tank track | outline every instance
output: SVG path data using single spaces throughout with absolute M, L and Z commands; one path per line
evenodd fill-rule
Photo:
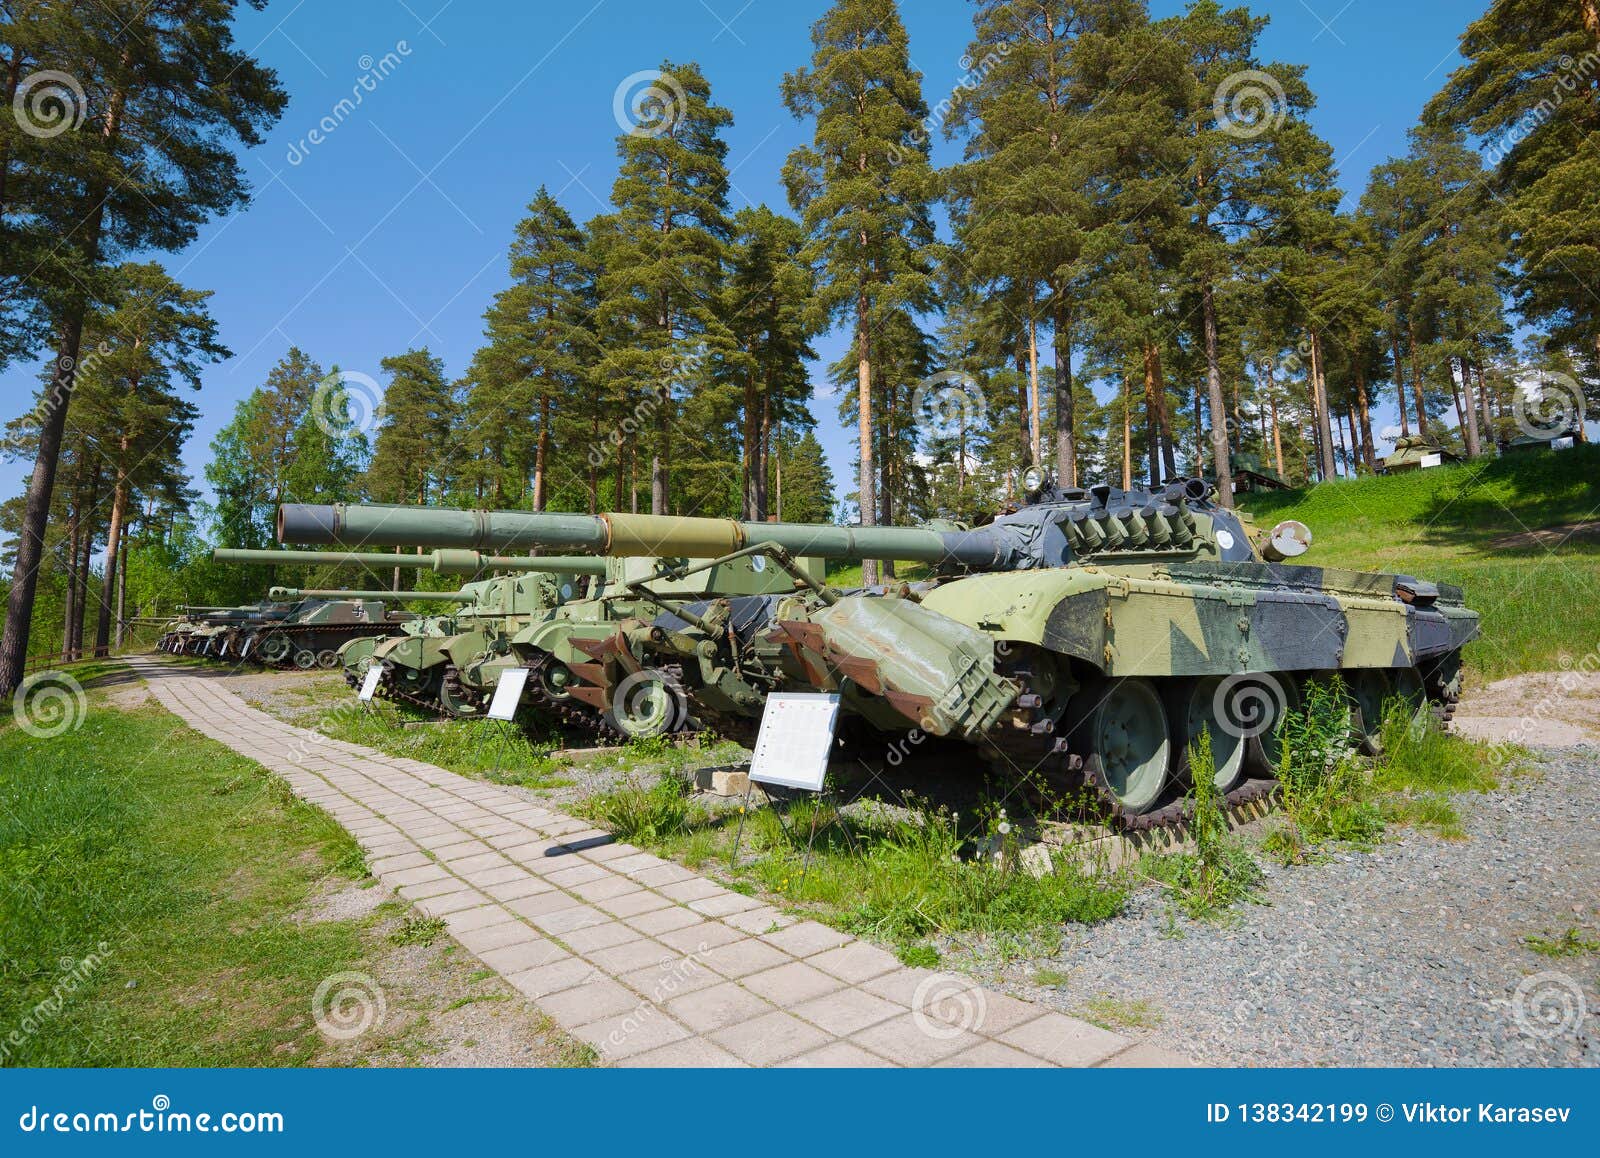
M 579 701 L 559 699 L 549 694 L 546 688 L 545 676 L 557 660 L 551 653 L 545 653 L 530 667 L 531 673 L 527 685 L 536 711 L 553 717 L 569 727 L 607 739 L 623 739 L 622 734 L 608 723 L 600 712 Z
M 339 647 L 353 639 L 373 637 L 391 638 L 398 635 L 399 631 L 375 631 L 372 624 L 348 624 L 319 626 L 308 628 L 292 628 L 270 633 L 290 636 L 292 645 L 288 657 L 282 663 L 264 663 L 253 658 L 260 648 L 262 639 L 270 632 L 261 632 L 252 651 L 252 657 L 249 661 L 273 670 L 300 670 L 293 662 L 293 655 L 300 650 L 337 651 Z M 313 648 L 301 648 L 292 636 L 304 631 L 314 631 L 316 635 L 312 642 L 318 645 Z
M 1042 713 L 1043 697 L 1033 693 L 1029 681 L 1033 674 L 1025 662 L 1009 667 L 1004 673 L 1022 683 L 1025 690 L 1017 699 L 1025 718 L 1016 722 L 1017 726 L 989 732 L 982 740 L 991 749 L 984 752 L 985 759 L 1000 771 L 1042 772 L 1053 777 L 1079 781 L 1094 797 L 1085 806 L 1086 817 L 1119 832 L 1142 833 L 1179 827 L 1190 820 L 1191 806 L 1183 794 L 1146 813 L 1128 814 L 1104 778 L 1095 755 L 1069 752 L 1066 739 L 1055 738 L 1053 721 Z M 1448 728 L 1460 699 L 1460 680 L 1443 678 L 1437 671 L 1423 678 L 1429 710 L 1442 728 Z M 1246 780 L 1221 797 L 1225 809 L 1240 807 L 1271 797 L 1277 790 L 1276 778 Z
M 467 705 L 477 710 L 475 715 L 457 713 L 450 710 L 442 701 L 436 705 L 436 710 L 447 717 L 465 719 L 480 718 L 488 706 L 488 698 L 476 689 L 467 685 L 463 679 L 460 669 L 453 664 L 447 664 L 443 677 L 443 689 L 453 701 Z

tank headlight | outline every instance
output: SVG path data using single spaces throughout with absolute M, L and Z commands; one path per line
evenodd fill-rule
M 1031 498 L 1044 490 L 1047 480 L 1047 476 L 1041 468 L 1035 466 L 1027 469 L 1022 476 L 1023 489 Z
M 1310 548 L 1313 536 L 1309 528 L 1304 524 L 1296 520 L 1286 520 L 1277 524 L 1273 529 L 1268 542 L 1263 550 L 1263 554 L 1269 561 L 1277 562 L 1303 555 Z

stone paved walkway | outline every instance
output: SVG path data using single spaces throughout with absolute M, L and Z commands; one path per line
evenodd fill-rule
M 903 967 L 892 954 L 814 922 L 802 921 L 496 786 L 293 727 L 254 709 L 212 680 L 152 659 L 132 663 L 162 704 L 199 732 L 263 764 L 340 821 L 365 848 L 373 874 L 425 913 L 443 918 L 452 935 L 575 1037 L 594 1046 L 604 1063 L 637 1066 L 1018 1066 L 1185 1065 L 1182 1058 L 953 976 Z

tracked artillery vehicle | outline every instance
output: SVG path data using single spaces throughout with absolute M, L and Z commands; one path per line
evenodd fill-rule
M 510 638 L 525 624 L 540 621 L 565 602 L 585 595 L 587 581 L 606 573 L 606 560 L 590 557 L 492 556 L 470 551 L 440 551 L 422 554 L 381 555 L 334 552 L 259 551 L 218 551 L 219 562 L 363 566 L 375 569 L 406 568 L 462 575 L 504 570 L 510 573 L 469 583 L 454 592 L 310 591 L 274 588 L 274 597 L 355 598 L 383 603 L 423 602 L 455 605 L 455 609 L 432 616 L 412 618 L 399 632 L 351 638 L 339 651 L 338 662 L 351 686 L 360 686 L 372 664 L 384 669 L 377 690 L 381 696 L 458 718 L 482 716 L 502 671 L 518 663 L 510 648 Z
M 1186 753 L 1203 732 L 1211 738 L 1217 788 L 1233 803 L 1267 791 L 1278 754 L 1275 726 L 1309 682 L 1339 677 L 1350 697 L 1352 729 L 1364 743 L 1374 742 L 1386 699 L 1403 696 L 1448 722 L 1460 689 L 1461 648 L 1478 634 L 1478 618 L 1456 588 L 1400 574 L 1358 572 L 1293 563 L 1311 544 L 1307 528 L 1286 522 L 1258 540 L 1235 513 L 1213 504 L 1205 482 L 1182 479 L 1158 489 L 1062 488 L 1035 477 L 1027 504 L 982 526 L 840 527 L 616 514 L 597 516 L 347 507 L 284 507 L 279 536 L 294 543 L 427 541 L 454 548 L 583 550 L 614 555 L 677 553 L 719 561 L 761 557 L 784 576 L 784 597 L 706 616 L 687 603 L 659 608 L 689 630 L 662 621 L 636 626 L 575 673 L 616 700 L 624 688 L 614 672 L 652 670 L 667 653 L 694 659 L 693 708 L 730 735 L 752 735 L 766 694 L 784 689 L 836 692 L 847 714 L 886 737 L 936 737 L 972 744 L 998 773 L 1089 790 L 1109 820 L 1139 829 L 1178 819 L 1189 773 Z M 884 558 L 926 563 L 933 577 L 917 586 L 845 594 L 805 580 L 792 560 L 803 554 L 845 560 Z

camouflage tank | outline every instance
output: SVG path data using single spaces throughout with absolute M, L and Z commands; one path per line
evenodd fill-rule
M 1291 564 L 1310 544 L 1310 531 L 1296 523 L 1281 524 L 1259 544 L 1236 514 L 1212 504 L 1206 483 L 1182 479 L 1160 489 L 1062 488 L 1034 478 L 1028 504 L 983 526 L 837 527 L 618 514 L 598 516 L 350 507 L 284 507 L 279 536 L 294 543 L 427 541 L 455 548 L 583 550 L 623 556 L 672 550 L 715 560 L 762 556 L 785 576 L 788 593 L 760 607 L 703 616 L 687 603 L 662 608 L 691 630 L 656 623 L 620 641 L 612 658 L 578 674 L 610 691 L 612 708 L 623 689 L 605 668 L 639 667 L 663 649 L 695 658 L 705 677 L 693 691 L 695 708 L 735 737 L 752 735 L 766 694 L 782 689 L 836 692 L 846 713 L 888 739 L 935 737 L 972 744 L 999 772 L 1091 789 L 1112 819 L 1140 828 L 1177 818 L 1188 773 L 1185 753 L 1203 731 L 1212 737 L 1217 787 L 1235 802 L 1269 791 L 1276 753 L 1274 724 L 1310 681 L 1341 677 L 1352 701 L 1352 728 L 1371 743 L 1387 698 L 1408 697 L 1448 720 L 1460 689 L 1460 651 L 1479 631 L 1459 589 L 1406 576 Z M 885 558 L 926 563 L 933 577 L 920 585 L 845 594 L 802 579 L 792 560 L 802 554 L 842 560 Z
M 606 561 L 591 557 L 489 556 L 466 550 L 394 555 L 277 551 L 218 551 L 218 561 L 244 563 L 360 565 L 374 569 L 409 568 L 448 574 L 479 574 L 491 570 L 508 570 L 515 573 L 471 582 L 451 593 L 294 591 L 275 587 L 273 596 L 352 597 L 388 603 L 427 602 L 456 604 L 460 609 L 438 615 L 414 618 L 398 632 L 352 638 L 339 650 L 338 663 L 352 687 L 361 685 L 371 664 L 382 664 L 383 674 L 377 694 L 451 716 L 466 718 L 483 715 L 501 671 L 517 664 L 509 649 L 509 638 L 522 624 L 541 618 L 553 608 L 583 593 L 586 578 L 605 574 Z

